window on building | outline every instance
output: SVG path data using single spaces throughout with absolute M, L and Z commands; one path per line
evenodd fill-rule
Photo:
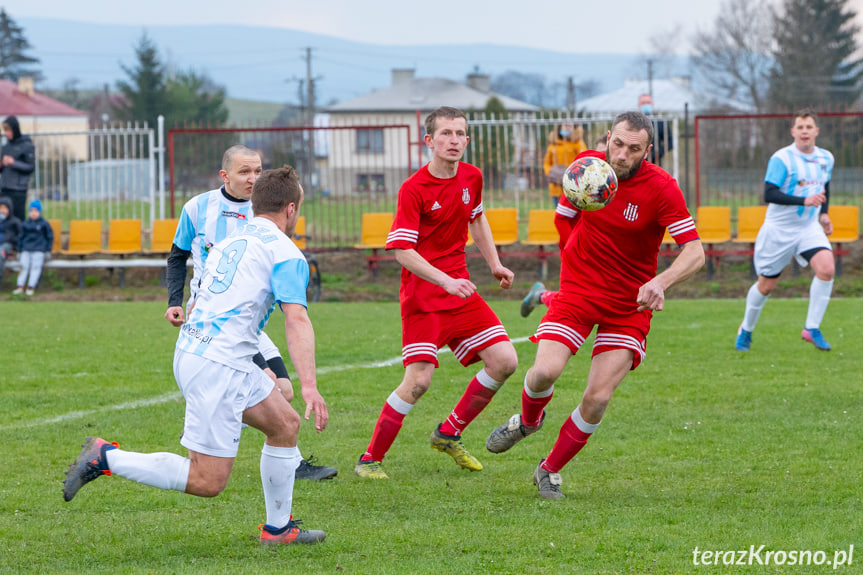
M 357 192 L 366 192 L 381 193 L 385 192 L 385 179 L 383 174 L 374 174 L 362 173 L 357 175 Z
M 357 153 L 361 154 L 384 153 L 383 133 L 383 129 L 358 129 L 356 132 L 356 143 Z

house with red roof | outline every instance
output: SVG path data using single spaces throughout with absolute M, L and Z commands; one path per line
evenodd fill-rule
M 79 110 L 35 91 L 33 79 L 24 77 L 19 79 L 17 83 L 9 80 L 0 79 L 0 119 L 13 115 L 18 118 L 22 133 L 33 135 L 51 133 L 52 150 L 36 150 L 39 152 L 52 154 L 59 152 L 62 148 L 64 154 L 83 159 L 87 157 L 88 149 L 86 132 L 89 128 L 89 118 L 87 112 Z M 75 136 L 53 136 L 59 132 L 77 132 Z

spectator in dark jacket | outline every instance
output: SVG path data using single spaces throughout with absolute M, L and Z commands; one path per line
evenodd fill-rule
M 5 197 L 0 197 L 0 284 L 2 284 L 2 276 L 7 259 L 13 259 L 14 254 L 17 250 L 17 246 L 21 223 L 12 213 L 11 201 Z
M 7 140 L 0 151 L 0 195 L 8 197 L 12 200 L 12 205 L 15 216 L 22 222 L 26 219 L 26 196 L 30 176 L 35 169 L 35 148 L 29 136 L 21 134 L 19 123 L 15 116 L 9 116 L 2 122 L 2 129 Z
M 25 291 L 26 283 L 26 296 L 32 296 L 38 283 L 46 257 L 50 255 L 53 244 L 53 231 L 49 222 L 42 217 L 42 206 L 40 200 L 34 200 L 29 206 L 29 218 L 22 224 L 18 244 L 18 251 L 20 255 L 21 269 L 17 281 L 17 287 L 12 293 L 17 295 Z

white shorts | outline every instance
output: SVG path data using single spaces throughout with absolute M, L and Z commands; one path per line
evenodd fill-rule
M 765 223 L 760 229 L 756 240 L 753 259 L 756 272 L 760 275 L 767 277 L 777 277 L 790 262 L 794 256 L 802 267 L 806 267 L 809 263 L 800 254 L 816 248 L 832 249 L 830 242 L 825 233 L 821 224 L 816 220 L 804 228 L 791 230 L 774 225 Z
M 274 388 L 274 381 L 252 363 L 248 372 L 238 370 L 225 365 L 175 348 L 174 365 L 174 374 L 179 387 L 186 401 L 184 430 L 181 443 L 186 448 L 199 453 L 218 457 L 233 458 L 237 454 L 240 436 L 243 412 L 267 398 Z

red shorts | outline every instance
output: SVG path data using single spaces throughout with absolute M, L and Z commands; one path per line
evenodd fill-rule
M 591 332 L 594 326 L 598 326 L 594 342 L 592 356 L 614 349 L 628 349 L 635 352 L 631 369 L 635 369 L 644 360 L 646 349 L 646 337 L 649 332 L 652 314 L 649 310 L 624 314 L 610 311 L 597 302 L 584 298 L 575 299 L 558 293 L 530 340 L 536 343 L 541 339 L 556 341 L 568 346 L 575 355 Z
M 509 337 L 499 319 L 482 298 L 476 296 L 472 301 L 457 309 L 435 312 L 415 313 L 402 316 L 403 338 L 403 366 L 416 362 L 428 362 L 438 367 L 437 353 L 439 348 L 448 345 L 456 357 L 465 366 L 480 360 L 478 352 L 498 342 L 509 341 Z

